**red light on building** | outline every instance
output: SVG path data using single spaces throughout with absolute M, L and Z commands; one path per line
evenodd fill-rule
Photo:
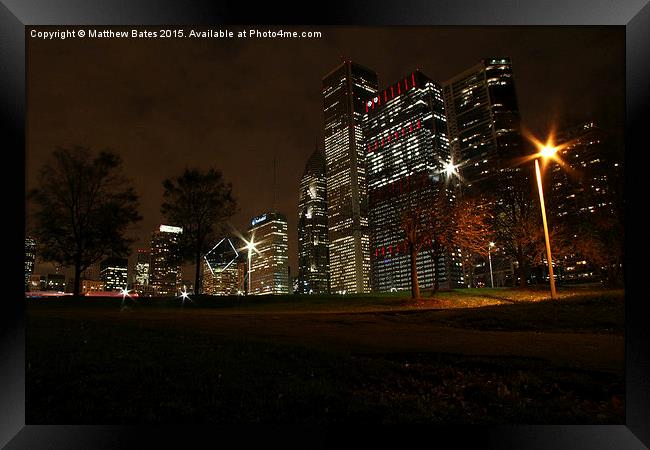
M 401 87 L 400 83 L 397 84 L 398 90 L 398 95 L 402 94 L 401 93 Z
M 408 83 L 406 77 L 404 80 L 405 86 L 405 90 L 408 90 Z
M 394 91 L 393 86 L 390 87 L 391 93 L 391 98 L 394 98 Z
M 417 124 L 417 128 L 419 129 L 421 125 L 420 120 L 421 119 L 418 119 Z
M 368 105 L 369 104 L 365 103 L 365 112 L 368 113 Z
M 416 85 L 416 83 L 414 73 L 412 73 L 412 78 L 411 76 L 412 82 L 412 86 L 415 87 Z
M 413 130 L 413 128 L 412 123 L 409 123 L 409 129 L 411 133 Z
M 384 94 L 384 99 L 386 103 L 387 101 L 387 92 L 385 89 Z

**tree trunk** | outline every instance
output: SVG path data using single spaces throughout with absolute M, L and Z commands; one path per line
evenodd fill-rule
M 420 299 L 420 293 L 418 280 L 416 260 L 417 254 L 414 243 L 410 243 L 409 246 L 410 253 L 411 275 L 411 293 L 413 299 Z
M 476 287 L 476 285 L 474 279 L 474 265 L 472 260 L 470 260 L 469 275 L 470 287 L 472 288 Z
M 78 248 L 75 255 L 74 268 L 73 294 L 72 296 L 76 298 L 80 296 L 81 276 L 81 256 Z
M 523 252 L 520 246 L 518 246 L 517 249 L 517 254 L 518 270 L 520 279 L 519 281 L 519 285 L 522 289 L 526 287 L 526 281 Z
M 437 245 L 435 242 L 433 245 L 432 253 L 434 268 L 434 280 L 432 292 L 432 297 L 438 291 L 439 287 L 439 277 L 438 256 L 438 252 Z
M 79 297 L 81 289 L 80 288 L 81 282 L 80 277 L 81 279 L 81 263 L 79 262 L 75 262 L 74 276 L 73 291 L 73 297 Z
M 197 251 L 195 257 L 195 265 L 196 263 L 195 272 L 194 294 L 197 295 L 200 293 L 201 285 L 200 286 L 201 280 L 200 275 L 201 263 L 200 265 L 201 259 L 201 255 L 200 251 Z

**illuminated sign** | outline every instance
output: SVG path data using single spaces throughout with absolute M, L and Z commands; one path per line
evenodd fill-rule
M 267 217 L 267 216 L 265 213 L 264 215 L 257 217 L 253 218 L 251 221 L 251 226 L 255 226 L 260 223 L 266 221 Z
M 166 225 L 160 225 L 159 230 L 160 232 L 177 233 L 182 233 L 182 231 L 183 231 L 181 227 L 170 226 Z

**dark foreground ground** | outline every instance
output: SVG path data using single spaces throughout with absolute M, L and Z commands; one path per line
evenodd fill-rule
M 416 303 L 396 297 L 297 297 L 254 299 L 196 299 L 181 309 L 179 300 L 127 302 L 128 308 L 121 308 L 121 299 L 55 300 L 29 300 L 27 309 L 26 370 L 27 424 L 93 424 L 286 422 L 291 423 L 493 423 L 624 424 L 624 383 L 623 292 L 565 289 L 559 302 L 544 301 L 539 291 L 495 290 L 454 291 Z

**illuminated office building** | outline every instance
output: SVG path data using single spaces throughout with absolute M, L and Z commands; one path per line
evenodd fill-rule
M 30 289 L 30 277 L 33 273 L 35 262 L 35 252 L 36 242 L 33 238 L 27 237 L 25 239 L 25 289 L 28 290 Z
M 178 294 L 181 284 L 181 262 L 179 256 L 179 237 L 183 230 L 179 227 L 164 225 L 160 225 L 159 229 L 153 232 L 151 244 L 150 267 L 150 284 L 155 290 L 157 296 L 174 296 Z
M 241 259 L 239 251 L 245 244 L 232 237 L 224 237 L 217 242 L 210 251 L 205 254 L 202 261 L 202 272 L 203 276 L 202 289 L 202 294 L 213 295 L 236 295 L 240 287 L 238 277 L 238 261 Z
M 365 157 L 361 124 L 361 120 L 365 110 L 364 100 L 377 92 L 377 76 L 373 71 L 350 61 L 344 61 L 323 78 L 322 87 L 324 114 L 324 128 L 327 183 L 327 199 L 330 285 L 331 293 L 370 292 L 370 247 L 368 229 L 368 214 Z
M 151 255 L 149 249 L 137 249 L 137 257 L 135 269 L 134 280 L 134 284 L 142 286 L 147 286 L 149 283 L 150 261 Z
M 299 270 L 297 282 L 297 292 L 308 294 L 328 293 L 328 238 L 327 215 L 326 164 L 323 153 L 316 149 L 307 162 L 300 184 L 298 215 L 298 244 Z
M 251 252 L 250 287 L 249 294 L 255 295 L 272 294 L 285 294 L 290 293 L 288 265 L 288 227 L 286 218 L 282 214 L 269 212 L 252 219 L 248 232 L 249 238 L 254 241 L 256 249 Z
M 100 265 L 100 278 L 104 285 L 104 289 L 107 291 L 119 291 L 127 287 L 127 280 L 128 260 L 124 258 L 119 258 L 111 257 L 102 261 Z
M 488 190 L 503 178 L 498 176 L 501 171 L 513 166 L 513 160 L 522 154 L 523 148 L 521 137 L 519 109 L 514 84 L 512 64 L 509 58 L 482 59 L 483 60 L 444 83 L 443 88 L 448 120 L 448 128 L 452 154 L 455 162 L 459 163 L 465 191 L 475 188 L 479 190 Z
M 411 287 L 411 262 L 409 250 L 401 224 L 402 215 L 409 210 L 427 205 L 433 205 L 438 197 L 445 202 L 453 201 L 451 186 L 444 173 L 445 164 L 450 161 L 449 143 L 442 88 L 419 71 L 414 71 L 366 100 L 363 122 L 368 180 L 372 283 L 373 291 L 405 290 Z M 434 261 L 430 246 L 422 248 L 417 257 L 418 280 L 422 288 L 433 287 L 436 264 L 439 284 L 446 287 L 455 287 L 461 279 L 459 263 L 452 259 L 451 255 L 442 254 Z
M 609 217 L 618 221 L 623 221 L 623 170 L 622 151 L 615 135 L 602 129 L 594 121 L 561 130 L 556 137 L 556 144 L 565 144 L 557 153 L 566 166 L 561 166 L 554 162 L 550 163 L 545 180 L 551 187 L 544 189 L 549 192 L 548 201 L 549 221 L 551 225 L 557 221 L 563 223 L 569 230 L 578 228 L 577 223 L 593 221 L 594 215 Z M 599 271 L 585 260 L 579 253 L 571 253 L 557 259 L 559 266 L 556 276 L 565 281 L 593 281 L 597 279 Z M 576 233 L 573 238 L 580 238 Z

